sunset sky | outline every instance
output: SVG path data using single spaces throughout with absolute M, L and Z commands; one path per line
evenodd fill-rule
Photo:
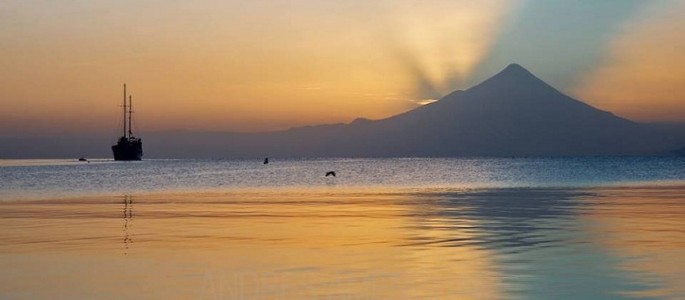
M 421 105 L 456 89 L 465 89 L 497 72 L 511 62 L 519 63 L 552 85 L 595 106 L 635 120 L 685 122 L 685 24 L 682 20 L 685 0 L 631 0 L 581 1 L 545 0 L 413 1 L 408 0 L 346 1 L 282 0 L 224 1 L 109 1 L 99 0 L 43 1 L 5 0 L 0 5 L 0 136 L 117 132 L 123 82 L 127 83 L 135 103 L 137 128 L 143 132 L 175 130 L 204 131 L 261 131 L 324 123 L 349 122 L 358 117 L 383 118 Z

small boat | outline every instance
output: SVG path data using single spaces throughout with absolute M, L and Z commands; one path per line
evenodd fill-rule
M 85 159 L 87 158 L 81 157 L 77 160 L 80 162 L 86 162 L 89 160 Z
M 123 135 L 118 139 L 117 144 L 112 146 L 113 156 L 114 154 L 114 160 L 119 161 L 124 161 L 141 160 L 143 153 L 141 139 L 133 136 L 132 129 L 132 98 L 129 94 L 128 101 L 128 105 L 127 107 L 126 90 L 126 84 L 124 84 L 123 114 Z

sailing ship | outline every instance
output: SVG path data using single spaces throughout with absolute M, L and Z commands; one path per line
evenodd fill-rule
M 133 136 L 132 129 L 132 97 L 128 95 L 128 106 L 127 102 L 126 83 L 124 85 L 123 112 L 123 135 L 118 139 L 117 144 L 112 146 L 113 156 L 114 154 L 114 160 L 119 161 L 124 161 L 141 160 L 143 154 L 142 147 L 142 140 Z

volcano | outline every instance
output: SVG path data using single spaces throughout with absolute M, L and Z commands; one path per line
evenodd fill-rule
M 176 134 L 157 136 L 153 142 L 171 152 L 171 157 L 216 157 L 215 152 L 231 158 L 242 157 L 283 156 L 292 157 L 449 157 L 472 156 L 558 156 L 663 154 L 682 146 L 682 142 L 671 133 L 666 133 L 653 126 L 632 121 L 601 110 L 566 95 L 541 80 L 520 65 L 511 64 L 494 76 L 469 89 L 455 91 L 435 102 L 395 116 L 379 120 L 358 119 L 350 123 L 302 127 L 276 132 L 241 134 L 193 134 L 185 144 L 204 144 L 207 153 L 197 153 L 198 148 L 190 149 L 179 148 L 169 142 L 180 137 Z

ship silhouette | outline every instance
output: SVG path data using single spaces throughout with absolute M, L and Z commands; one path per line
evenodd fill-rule
M 134 136 L 132 132 L 132 97 L 128 95 L 128 106 L 127 102 L 126 83 L 124 85 L 123 108 L 123 135 L 118 139 L 117 144 L 112 146 L 112 150 L 115 161 L 124 161 L 141 160 L 143 154 L 142 145 L 142 140 Z

